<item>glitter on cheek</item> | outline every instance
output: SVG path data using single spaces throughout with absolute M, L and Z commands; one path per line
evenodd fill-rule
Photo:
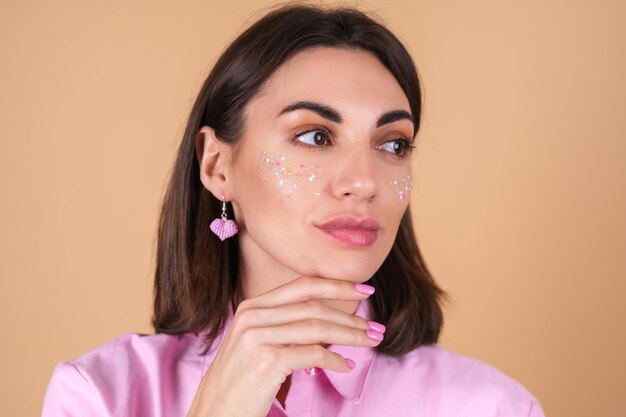
M 287 157 L 283 155 L 276 157 L 270 153 L 263 151 L 261 160 L 262 164 L 268 168 L 262 168 L 261 176 L 265 182 L 272 180 L 282 191 L 288 194 L 296 191 L 305 189 L 319 177 L 321 171 L 319 165 L 307 165 L 303 163 L 292 164 Z M 321 193 L 317 191 L 313 191 L 314 195 L 319 196 Z M 297 166 L 298 168 L 291 168 Z
M 400 200 L 404 200 L 408 198 L 410 194 L 413 184 L 412 179 L 410 174 L 408 176 L 399 180 L 394 180 L 390 182 L 394 186 L 396 194 Z

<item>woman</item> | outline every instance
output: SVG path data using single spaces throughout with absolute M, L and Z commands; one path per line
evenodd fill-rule
M 410 156 L 420 124 L 420 89 L 415 67 L 405 48 L 385 27 L 354 9 L 328 9 L 306 6 L 286 6 L 269 13 L 238 37 L 221 56 L 201 89 L 190 116 L 165 199 L 159 228 L 153 323 L 157 336 L 127 335 L 56 369 L 44 403 L 44 416 L 286 416 L 543 416 L 537 400 L 521 385 L 487 364 L 449 352 L 436 345 L 443 321 L 440 303 L 445 294 L 430 276 L 415 241 L 408 207 L 412 181 Z

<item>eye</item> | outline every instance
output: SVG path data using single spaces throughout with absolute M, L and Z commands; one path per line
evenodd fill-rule
M 329 145 L 330 143 L 328 132 L 323 129 L 318 128 L 300 133 L 294 135 L 294 141 L 298 144 L 302 144 L 314 147 L 323 147 Z
M 380 148 L 399 157 L 405 157 L 409 156 L 412 151 L 415 147 L 411 141 L 404 139 L 395 139 L 397 140 L 392 140 L 384 143 Z

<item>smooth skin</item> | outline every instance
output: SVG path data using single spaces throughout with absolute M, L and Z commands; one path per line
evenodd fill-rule
M 265 416 L 276 396 L 283 403 L 288 391 L 291 373 L 299 368 L 318 367 L 347 373 L 350 369 L 342 357 L 325 349 L 330 344 L 375 347 L 379 342 L 367 338 L 368 324 L 364 319 L 354 315 L 360 302 L 368 296 L 355 290 L 355 284 L 367 281 L 381 265 L 391 249 L 402 217 L 408 206 L 409 198 L 399 199 L 393 182 L 411 174 L 410 151 L 400 152 L 401 144 L 413 139 L 413 123 L 405 117 L 379 126 L 380 116 L 391 111 L 411 112 L 407 98 L 392 74 L 369 52 L 318 46 L 298 53 L 277 70 L 247 106 L 243 136 L 235 148 L 219 140 L 210 126 L 203 127 L 197 136 L 196 147 L 202 184 L 216 197 L 231 202 L 239 230 L 240 264 L 233 322 L 215 359 L 199 387 L 189 416 Z M 375 243 L 366 247 L 347 246 L 322 233 L 316 225 L 339 216 L 375 219 L 380 225 Z M 274 181 L 264 180 L 269 168 L 261 156 L 269 153 L 298 165 L 319 165 L 320 176 L 290 193 Z M 301 101 L 319 103 L 337 113 L 341 119 L 333 121 L 310 109 L 281 112 L 288 106 Z

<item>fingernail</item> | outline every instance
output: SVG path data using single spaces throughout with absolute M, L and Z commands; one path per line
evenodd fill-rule
M 344 358 L 347 365 L 352 369 L 354 369 L 356 365 L 354 361 L 353 360 L 348 358 Z
M 384 333 L 386 329 L 387 328 L 383 325 L 374 321 L 368 321 L 368 325 L 370 328 L 371 329 L 381 333 Z
M 356 290 L 359 292 L 370 295 L 374 293 L 375 289 L 374 287 L 364 284 L 358 284 L 356 285 L 355 286 Z
M 371 330 L 364 333 L 367 335 L 368 339 L 369 338 L 376 341 L 382 341 L 384 337 L 385 336 L 381 333 L 374 330 Z

